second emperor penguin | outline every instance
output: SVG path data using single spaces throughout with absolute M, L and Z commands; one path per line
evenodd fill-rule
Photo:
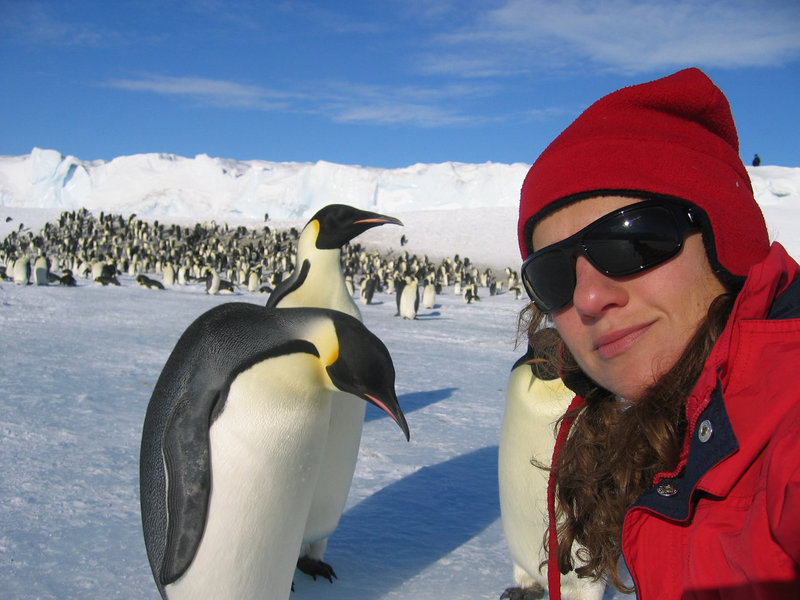
M 566 412 L 575 394 L 563 383 L 558 374 L 544 358 L 559 340 L 553 328 L 546 328 L 538 331 L 526 354 L 515 363 L 508 380 L 505 407 L 502 423 L 498 457 L 498 478 L 502 526 L 513 564 L 513 577 L 516 585 L 505 590 L 501 598 L 542 597 L 547 586 L 546 572 L 540 570 L 540 565 L 547 557 L 543 547 L 543 540 L 548 527 L 547 495 L 548 473 L 542 466 L 550 466 L 555 445 L 555 427 L 559 418 Z M 567 600 L 602 600 L 605 588 L 605 583 L 577 577 L 573 571 L 561 577 L 561 597 Z
M 337 310 L 361 320 L 360 312 L 347 287 L 341 264 L 341 247 L 370 228 L 386 224 L 403 224 L 396 218 L 340 204 L 331 204 L 320 209 L 303 228 L 297 244 L 295 271 L 275 287 L 266 304 L 267 308 L 316 307 Z M 337 527 L 347 499 L 357 460 L 366 407 L 364 400 L 342 393 L 332 404 L 330 428 L 321 471 L 315 490 L 298 562 L 299 569 L 315 578 L 321 576 L 331 580 L 335 575 L 333 569 L 322 561 L 329 537 Z

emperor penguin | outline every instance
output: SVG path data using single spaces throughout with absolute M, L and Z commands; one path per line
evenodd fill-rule
M 15 284 L 20 285 L 27 285 L 30 283 L 31 271 L 30 259 L 27 255 L 23 255 L 15 260 L 13 267 L 13 279 Z
M 178 269 L 177 276 L 177 281 L 178 285 L 184 286 L 188 284 L 187 275 L 188 269 L 185 265 L 181 265 Z
M 363 305 L 371 305 L 377 285 L 377 279 L 373 276 L 368 276 L 362 281 L 360 289 L 360 299 Z
M 36 286 L 44 285 L 48 285 L 49 281 L 48 282 L 49 265 L 47 259 L 44 255 L 39 255 L 34 264 L 33 274 L 34 278 L 34 282 Z
M 416 319 L 420 301 L 418 284 L 416 279 L 412 277 L 408 277 L 402 287 L 398 286 L 398 290 L 396 294 L 396 298 L 398 313 L 394 316 L 401 316 L 405 319 L 412 320 Z
M 175 284 L 176 275 L 174 266 L 170 263 L 168 263 L 163 267 L 162 276 L 163 285 L 169 287 L 174 286 Z
M 436 287 L 433 281 L 428 281 L 423 290 L 422 298 L 422 302 L 423 308 L 427 309 L 431 309 L 435 308 L 436 292 Z
M 78 276 L 84 279 L 90 278 L 92 268 L 90 263 L 86 260 L 82 260 L 78 265 L 76 272 Z
M 385 224 L 403 225 L 400 219 L 339 204 L 331 204 L 320 209 L 305 225 L 297 242 L 295 270 L 275 286 L 266 303 L 266 307 L 317 307 L 338 310 L 361 320 L 361 315 L 346 282 L 341 263 L 341 247 L 368 229 Z M 333 570 L 323 559 L 328 539 L 337 527 L 346 502 L 355 469 L 363 426 L 366 404 L 359 398 L 341 393 L 332 406 L 331 419 L 321 472 L 309 513 L 298 563 L 300 570 L 314 577 L 321 576 L 331 581 L 335 574 Z
M 559 343 L 554 328 L 543 328 L 537 333 L 527 351 L 513 366 L 508 381 L 498 454 L 498 479 L 502 526 L 512 560 L 515 587 L 507 588 L 500 598 L 542 597 L 547 586 L 547 574 L 540 570 L 540 565 L 547 557 L 543 544 L 548 527 L 547 491 L 549 474 L 543 467 L 550 466 L 555 445 L 557 421 L 567 410 L 575 394 L 561 380 L 557 371 L 543 358 Z M 561 577 L 561 597 L 567 600 L 602 600 L 606 582 L 577 577 L 573 571 Z
M 317 308 L 267 309 L 248 302 L 231 302 L 214 307 L 196 319 L 183 333 L 166 362 L 149 401 L 143 427 L 140 460 L 141 513 L 146 551 L 157 586 L 163 599 L 232 598 L 247 600 L 284 600 L 289 597 L 298 556 L 323 465 L 335 391 L 347 392 L 379 407 L 393 417 L 408 439 L 410 432 L 394 391 L 394 368 L 388 350 L 359 320 L 338 311 Z
M 248 274 L 247 281 L 248 291 L 253 292 L 257 292 L 261 284 L 261 278 L 259 272 L 255 270 L 250 270 Z
M 207 269 L 205 276 L 205 289 L 207 294 L 211 295 L 215 295 L 219 293 L 221 286 L 221 280 L 216 270 L 212 269 Z
M 345 285 L 349 295 L 352 297 L 355 292 L 355 288 L 352 274 L 346 272 L 345 277 Z
M 96 280 L 108 275 L 105 261 L 99 260 L 91 264 L 91 276 L 92 280 Z

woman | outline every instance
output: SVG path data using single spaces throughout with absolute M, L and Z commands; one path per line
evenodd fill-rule
M 690 68 L 662 79 L 616 91 L 592 105 L 545 150 L 531 168 L 522 187 L 519 226 L 523 282 L 533 302 L 522 315 L 530 336 L 549 315 L 563 340 L 554 357 L 564 380 L 578 394 L 561 425 L 551 475 L 550 598 L 559 597 L 558 575 L 574 568 L 584 577 L 608 577 L 623 590 L 616 568 L 624 557 L 639 598 L 800 598 L 800 267 L 778 243 L 769 244 L 766 227 L 738 152 L 738 140 L 727 99 L 700 70 Z M 575 542 L 587 550 L 573 566 L 570 550 Z

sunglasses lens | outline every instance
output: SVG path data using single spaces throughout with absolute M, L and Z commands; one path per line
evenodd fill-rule
M 609 220 L 586 232 L 582 239 L 586 254 L 595 267 L 610 276 L 621 276 L 630 275 L 661 263 L 675 255 L 681 247 L 683 235 L 670 211 L 666 207 L 650 206 L 624 214 Z
M 595 268 L 608 276 L 620 277 L 634 274 L 662 263 L 676 255 L 681 249 L 685 229 L 679 223 L 673 210 L 663 205 L 649 203 L 645 206 L 636 206 L 598 220 L 571 238 L 535 253 L 524 262 L 522 268 L 522 279 L 529 296 L 540 311 L 547 312 L 557 311 L 571 302 L 576 283 L 574 257 L 581 254 L 585 255 Z
M 552 312 L 566 305 L 571 301 L 575 286 L 575 272 L 570 254 L 558 249 L 542 253 L 523 265 L 522 279 L 529 296 L 540 311 L 547 312 Z

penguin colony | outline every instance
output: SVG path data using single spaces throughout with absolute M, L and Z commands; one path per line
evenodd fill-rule
M 295 229 L 277 230 L 265 225 L 260 228 L 232 227 L 212 221 L 188 226 L 143 221 L 132 214 L 127 217 L 100 212 L 97 218 L 86 209 L 62 212 L 56 221 L 47 223 L 39 232 L 31 232 L 21 225 L 0 243 L 0 281 L 12 281 L 20 285 L 120 285 L 140 275 L 160 281 L 167 290 L 174 285 L 204 285 L 208 294 L 238 292 L 269 293 L 294 270 L 300 232 Z M 395 297 L 397 285 L 415 279 L 421 292 L 432 285 L 425 308 L 432 308 L 436 294 L 451 293 L 462 296 L 467 303 L 478 300 L 479 296 L 507 292 L 523 295 L 516 270 L 509 267 L 497 275 L 488 268 L 480 269 L 466 257 L 456 255 L 436 261 L 406 251 L 381 253 L 370 251 L 360 244 L 345 244 L 341 251 L 342 273 L 366 306 L 381 292 Z M 41 276 L 34 277 L 37 260 Z
M 121 285 L 120 276 L 127 276 L 143 288 L 161 290 L 177 285 L 201 285 L 210 294 L 241 291 L 271 294 L 265 308 L 232 302 L 202 315 L 182 336 L 164 368 L 148 409 L 142 444 L 142 510 L 146 544 L 157 586 L 164 598 L 198 597 L 196 590 L 218 589 L 222 597 L 234 597 L 287 598 L 295 566 L 313 577 L 335 578 L 334 570 L 322 560 L 328 537 L 338 524 L 354 470 L 366 402 L 377 398 L 354 383 L 363 362 L 382 375 L 380 407 L 393 416 L 408 437 L 408 427 L 394 396 L 391 360 L 380 341 L 363 327 L 353 296 L 368 306 L 378 292 L 395 296 L 398 316 L 414 321 L 420 308 L 434 309 L 436 294 L 454 293 L 469 303 L 506 291 L 523 297 L 516 269 L 507 268 L 500 278 L 457 255 L 437 262 L 407 253 L 381 255 L 349 242 L 367 227 L 400 221 L 372 213 L 363 218 L 378 220 L 352 228 L 360 210 L 335 205 L 318 212 L 301 231 L 231 227 L 210 222 L 187 227 L 101 213 L 96 219 L 87 209 L 66 212 L 34 234 L 21 225 L 0 244 L 0 280 L 18 284 L 75 286 L 82 280 L 99 285 Z M 553 425 L 572 397 L 558 381 L 532 370 L 530 350 L 513 368 L 509 381 L 499 452 L 500 501 L 504 530 L 511 554 L 515 586 L 506 590 L 501 598 L 526 599 L 541 595 L 547 579 L 539 571 L 542 535 L 546 529 L 546 473 L 531 466 L 531 458 L 547 465 L 553 449 Z M 243 422 L 241 411 L 262 410 L 262 422 L 272 418 L 264 407 L 254 407 L 250 386 L 263 385 L 272 402 L 286 406 L 277 374 L 287 370 L 309 381 L 301 395 L 306 406 L 302 418 L 283 420 L 282 434 L 306 424 L 313 432 L 297 442 L 314 448 L 315 459 L 305 465 L 275 459 L 251 468 L 277 474 L 286 484 L 284 497 L 251 490 L 269 508 L 258 531 L 262 537 L 295 540 L 296 552 L 286 552 L 286 545 L 266 542 L 245 551 L 254 555 L 250 564 L 233 563 L 230 528 L 243 526 L 217 509 L 210 488 L 211 472 L 221 488 L 232 482 L 220 477 L 212 453 L 234 463 L 247 460 L 226 436 Z M 246 324 L 234 353 L 205 366 L 215 382 L 190 362 L 207 360 L 206 347 L 220 341 L 204 339 L 202 331 L 209 323 L 233 320 Z M 588 600 L 602 597 L 604 586 L 563 577 L 562 597 Z M 181 503 L 177 493 L 166 494 L 166 474 L 182 470 L 189 474 L 174 487 L 195 491 Z M 291 475 L 295 469 L 311 469 L 318 487 L 300 490 Z M 183 440 L 179 432 L 210 420 L 200 442 Z M 160 437 L 170 437 L 173 451 L 164 455 L 151 445 Z M 340 364 L 341 378 L 310 376 Z M 205 469 L 186 469 L 188 455 L 197 453 Z M 185 394 L 205 394 L 194 408 L 186 409 Z M 320 249 L 316 241 L 339 228 L 338 237 Z M 340 352 L 348 348 L 352 356 L 330 362 L 334 346 Z M 192 514 L 194 501 L 200 501 L 205 518 Z M 218 575 L 233 571 L 246 574 L 232 581 Z M 190 384 L 177 380 L 177 372 L 188 373 Z M 316 445 L 326 427 L 330 440 Z M 314 400 L 324 409 L 312 416 Z M 290 492 L 304 498 L 298 506 Z M 229 491 L 227 503 L 240 495 Z M 270 457 L 270 447 L 258 450 Z M 336 293 L 321 293 L 330 286 Z M 176 391 L 183 384 L 193 389 Z

